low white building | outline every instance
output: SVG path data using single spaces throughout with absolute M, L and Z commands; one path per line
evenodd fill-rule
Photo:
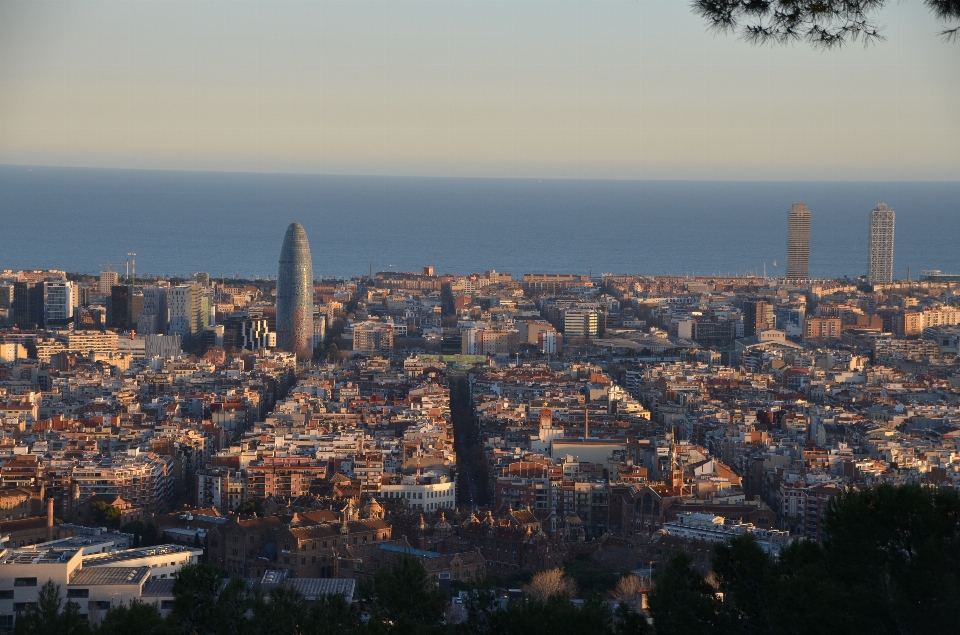
M 82 617 L 96 624 L 110 608 L 136 600 L 154 604 L 165 615 L 172 606 L 172 577 L 183 565 L 199 561 L 203 550 L 173 545 L 119 550 L 106 553 L 101 549 L 89 554 L 93 547 L 106 545 L 78 545 L 66 540 L 20 549 L 5 549 L 0 552 L 0 630 L 11 630 L 18 615 L 36 606 L 41 588 L 49 580 L 58 585 L 64 600 L 78 603 Z
M 184 565 L 198 563 L 203 554 L 203 549 L 171 544 L 125 550 L 105 554 L 92 554 L 83 558 L 84 567 L 150 567 L 150 579 L 160 579 L 171 578 Z
M 665 522 L 661 530 L 662 533 L 692 539 L 714 542 L 723 542 L 741 535 L 752 535 L 764 551 L 775 556 L 792 540 L 789 532 L 772 529 L 759 528 L 749 523 L 743 523 L 738 520 L 732 520 L 706 513 L 692 512 L 685 512 L 679 514 L 676 520 Z
M 389 484 L 381 486 L 380 494 L 382 498 L 406 499 L 408 508 L 429 511 L 445 508 L 453 509 L 456 505 L 456 485 L 455 481 L 446 476 L 431 472 L 415 476 L 403 476 L 398 484 Z

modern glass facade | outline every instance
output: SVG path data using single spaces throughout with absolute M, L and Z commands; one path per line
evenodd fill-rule
M 277 316 L 276 323 L 278 348 L 296 353 L 306 359 L 311 359 L 311 339 L 313 335 L 313 281 L 312 262 L 307 235 L 301 223 L 293 223 L 287 228 L 281 251 L 277 282 Z

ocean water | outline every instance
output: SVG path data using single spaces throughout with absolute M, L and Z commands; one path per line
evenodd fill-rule
M 382 270 L 417 271 L 432 264 L 438 273 L 465 274 L 493 269 L 518 275 L 528 272 L 671 274 L 762 273 L 784 275 L 788 212 L 793 202 L 806 202 L 812 211 L 811 276 L 856 277 L 865 273 L 868 212 L 882 201 L 896 210 L 895 275 L 900 278 L 931 268 L 960 273 L 960 182 L 924 183 L 603 181 L 418 178 L 175 172 L 0 166 L 0 269 L 53 268 L 95 274 L 107 261 L 122 272 L 127 252 L 136 252 L 138 274 L 185 275 L 202 270 L 216 276 L 275 277 L 283 234 L 290 221 L 302 222 L 310 239 L 315 276 L 346 277 Z

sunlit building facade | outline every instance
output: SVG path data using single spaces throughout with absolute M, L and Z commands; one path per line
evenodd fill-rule
M 287 228 L 281 251 L 277 282 L 276 319 L 277 347 L 283 350 L 296 353 L 306 359 L 310 358 L 312 353 L 311 342 L 314 335 L 313 322 L 313 281 L 312 262 L 307 235 L 301 223 L 293 223 Z
M 790 212 L 789 219 L 788 251 L 787 258 L 787 273 L 786 277 L 790 280 L 805 280 L 809 277 L 810 229 L 810 212 L 805 204 L 794 204 Z
M 892 283 L 893 279 L 894 237 L 895 212 L 885 204 L 881 203 L 876 208 L 870 212 L 867 279 L 867 283 L 871 285 Z

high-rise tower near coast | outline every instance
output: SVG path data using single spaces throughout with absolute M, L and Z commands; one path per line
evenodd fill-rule
M 313 279 L 312 262 L 307 235 L 301 223 L 291 223 L 287 229 L 281 250 L 277 282 L 276 311 L 277 346 L 283 350 L 296 353 L 309 360 L 311 353 L 311 340 L 313 336 Z
M 893 281 L 894 239 L 895 212 L 884 204 L 880 202 L 875 210 L 870 211 L 868 250 L 867 283 L 871 285 L 890 283 Z
M 786 277 L 790 280 L 806 280 L 809 276 L 810 213 L 805 204 L 797 203 L 792 206 L 789 216 L 789 226 Z

